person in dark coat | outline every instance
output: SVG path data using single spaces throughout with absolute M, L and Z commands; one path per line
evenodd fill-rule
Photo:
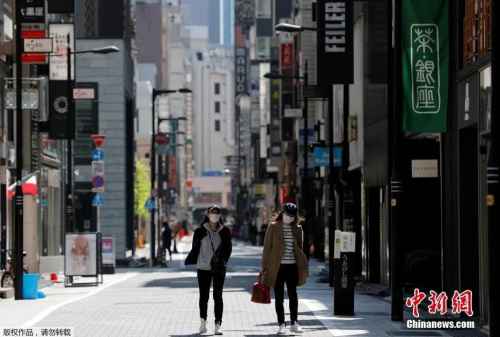
M 206 216 L 200 227 L 195 230 L 193 238 L 192 248 L 185 261 L 185 265 L 196 265 L 200 297 L 199 298 L 199 306 L 201 323 L 200 328 L 200 334 L 206 333 L 207 329 L 206 325 L 209 295 L 210 291 L 211 283 L 213 283 L 213 293 L 215 317 L 215 335 L 221 335 L 221 329 L 223 310 L 223 289 L 226 273 L 226 265 L 231 255 L 232 249 L 231 233 L 229 228 L 225 227 L 221 218 L 221 210 L 219 206 L 215 205 L 208 209 Z
M 165 218 L 164 220 L 163 218 L 162 231 L 162 246 L 165 252 L 165 258 L 166 256 L 166 251 L 168 251 L 170 261 L 172 261 L 172 253 L 171 248 L 172 236 L 172 232 L 170 226 Z

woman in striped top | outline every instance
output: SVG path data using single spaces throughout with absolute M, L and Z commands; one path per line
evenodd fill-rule
M 298 317 L 298 306 L 297 287 L 304 284 L 308 276 L 307 259 L 302 250 L 303 238 L 303 233 L 301 223 L 297 215 L 297 206 L 292 203 L 288 203 L 283 206 L 283 209 L 276 219 L 267 229 L 265 238 L 262 265 L 262 282 L 268 286 L 274 288 L 275 300 L 275 307 L 279 323 L 278 334 L 285 334 L 284 295 L 284 285 L 286 284 L 289 301 L 291 324 L 290 330 L 294 333 L 298 333 L 302 331 L 297 321 Z

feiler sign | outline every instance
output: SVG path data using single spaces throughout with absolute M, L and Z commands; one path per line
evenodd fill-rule
M 318 31 L 317 35 L 318 47 L 318 85 L 325 86 L 335 84 L 346 84 L 353 83 L 353 5 L 352 0 L 343 0 L 339 1 L 325 0 L 319 0 L 318 5 Z

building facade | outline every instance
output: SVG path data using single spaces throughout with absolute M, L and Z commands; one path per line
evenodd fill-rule
M 207 51 L 192 51 L 191 61 L 193 74 L 192 79 L 193 101 L 193 155 L 195 175 L 201 176 L 206 171 L 216 171 L 223 172 L 226 168 L 226 157 L 234 155 L 235 138 L 234 123 L 235 119 L 234 110 L 234 103 L 232 61 L 232 50 L 220 48 Z

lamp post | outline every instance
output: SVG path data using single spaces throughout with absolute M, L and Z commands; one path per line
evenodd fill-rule
M 67 38 L 67 49 L 66 53 L 67 59 L 67 97 L 68 111 L 74 113 L 73 85 L 72 76 L 72 67 L 71 56 L 77 54 L 105 54 L 116 53 L 121 50 L 117 47 L 112 45 L 94 49 L 84 50 L 72 51 L 71 46 L 71 37 L 68 33 Z M 66 213 L 66 231 L 68 232 L 74 230 L 73 215 L 74 212 L 73 207 L 73 169 L 72 136 L 67 141 L 67 184 Z M 74 125 L 72 128 L 72 134 L 74 131 Z
M 20 2 L 18 2 L 15 7 L 16 41 L 16 67 L 15 69 L 16 77 L 16 164 L 15 210 L 14 215 L 15 230 L 14 233 L 14 247 L 16 264 L 15 265 L 15 278 L 14 284 L 15 290 L 15 300 L 22 300 L 23 284 L 23 237 L 24 233 L 23 226 L 23 193 L 22 189 L 23 149 L 23 132 L 22 89 L 22 63 L 23 41 L 21 33 L 21 26 L 22 16 Z
M 177 142 L 177 136 L 187 134 L 183 131 L 178 131 L 178 122 L 187 120 L 184 116 L 178 117 L 158 118 L 158 124 L 159 132 L 168 136 L 169 139 L 173 139 L 173 143 L 169 142 L 168 146 L 169 150 L 167 156 L 171 155 L 177 159 L 177 148 L 184 145 Z M 159 205 L 157 212 L 158 220 L 160 217 L 160 208 L 164 203 L 165 207 L 165 214 L 169 214 L 169 205 L 171 205 L 172 198 L 172 194 L 170 193 L 165 194 L 164 186 L 164 182 L 170 178 L 170 173 L 159 176 L 158 187 L 158 193 Z M 165 157 L 159 153 L 159 160 L 158 167 L 161 172 L 170 172 L 172 162 L 169 161 L 169 157 Z M 174 123 L 175 126 L 172 131 L 163 132 L 162 123 L 164 122 Z M 176 244 L 174 241 L 174 253 L 178 253 Z M 179 188 L 179 192 L 182 197 L 182 193 Z M 177 165 L 177 160 L 174 164 Z M 167 189 L 168 193 L 171 190 Z
M 174 93 L 180 93 L 185 94 L 192 93 L 191 89 L 185 88 L 181 88 L 176 90 L 164 89 L 157 89 L 153 88 L 152 95 L 152 125 L 151 148 L 151 156 L 150 160 L 151 166 L 150 172 L 151 170 L 151 192 L 155 191 L 156 173 L 156 163 L 155 138 L 155 130 L 156 112 L 155 103 L 158 96 L 164 95 L 168 95 Z M 151 211 L 150 228 L 150 264 L 152 267 L 155 263 L 156 250 L 155 219 L 155 210 L 154 207 Z

